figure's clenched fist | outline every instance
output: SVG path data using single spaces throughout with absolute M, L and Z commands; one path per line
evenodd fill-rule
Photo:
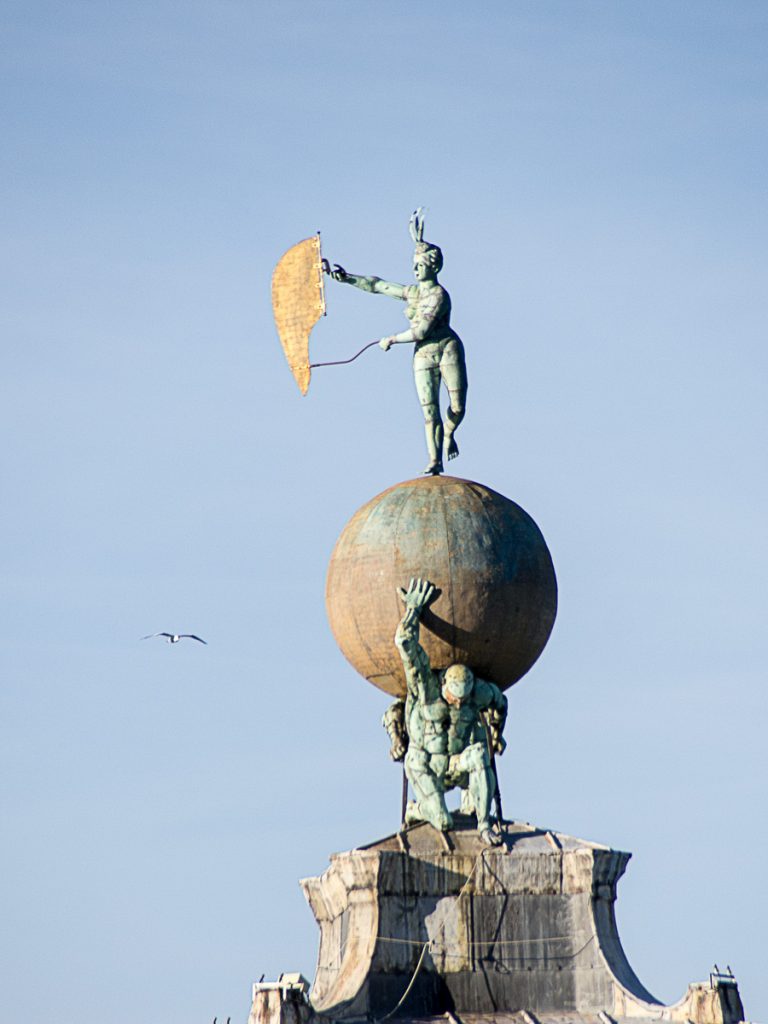
M 390 757 L 393 761 L 400 762 L 404 760 L 407 749 L 407 745 L 405 741 L 402 737 L 398 736 L 391 739 Z
M 387 710 L 381 722 L 386 729 L 391 741 L 390 757 L 395 761 L 403 761 L 408 747 L 408 736 L 405 721 L 405 705 L 403 701 L 397 701 Z

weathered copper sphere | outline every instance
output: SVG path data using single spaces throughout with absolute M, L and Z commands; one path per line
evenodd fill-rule
M 446 476 L 429 476 L 397 484 L 363 506 L 344 528 L 331 557 L 326 583 L 326 606 L 331 628 L 342 653 L 358 672 L 376 686 L 394 696 L 405 697 L 405 677 L 393 636 L 404 609 L 396 588 L 406 588 L 412 576 L 430 580 L 440 591 L 422 617 L 420 640 L 436 671 L 458 662 L 471 666 L 477 675 L 507 688 L 520 679 L 539 657 L 549 637 L 556 616 L 557 588 L 552 560 L 540 530 L 530 516 L 515 503 L 481 484 Z

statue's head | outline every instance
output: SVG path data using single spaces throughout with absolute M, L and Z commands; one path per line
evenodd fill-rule
M 423 240 L 424 226 L 423 208 L 418 208 L 411 216 L 409 227 L 411 236 L 415 244 L 414 259 L 414 272 L 417 279 L 422 280 L 426 277 L 435 277 L 443 267 L 443 256 L 439 247 Z
M 445 700 L 450 704 L 460 705 L 471 695 L 474 685 L 475 678 L 471 668 L 461 664 L 454 664 L 447 668 L 444 674 L 442 690 Z
M 429 243 L 421 242 L 417 244 L 414 254 L 414 273 L 417 279 L 422 279 L 427 276 L 434 277 L 439 273 L 443 265 L 443 257 L 440 248 Z M 419 269 L 423 267 L 427 273 L 425 274 Z

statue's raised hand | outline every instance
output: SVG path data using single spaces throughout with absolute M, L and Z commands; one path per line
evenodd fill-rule
M 432 598 L 436 588 L 427 580 L 419 578 L 412 578 L 407 589 L 402 588 L 398 588 L 399 595 L 409 610 L 419 613 L 425 608 Z
M 380 338 L 379 345 L 384 351 L 388 351 L 393 343 L 395 342 L 395 336 L 388 336 L 381 339 Z

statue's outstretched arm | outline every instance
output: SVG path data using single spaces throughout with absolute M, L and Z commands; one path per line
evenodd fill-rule
M 334 268 L 330 271 L 330 275 L 334 280 L 351 285 L 367 292 L 385 295 L 402 300 L 406 299 L 407 286 L 392 282 L 385 281 L 375 276 L 364 276 L 347 273 L 339 264 L 334 264 Z
M 439 685 L 431 668 L 428 656 L 419 643 L 419 628 L 421 614 L 433 596 L 435 588 L 428 580 L 412 579 L 407 590 L 399 587 L 398 592 L 407 608 L 398 626 L 395 636 L 395 642 L 403 663 L 409 695 L 417 701 L 428 703 L 436 700 L 439 695 Z

